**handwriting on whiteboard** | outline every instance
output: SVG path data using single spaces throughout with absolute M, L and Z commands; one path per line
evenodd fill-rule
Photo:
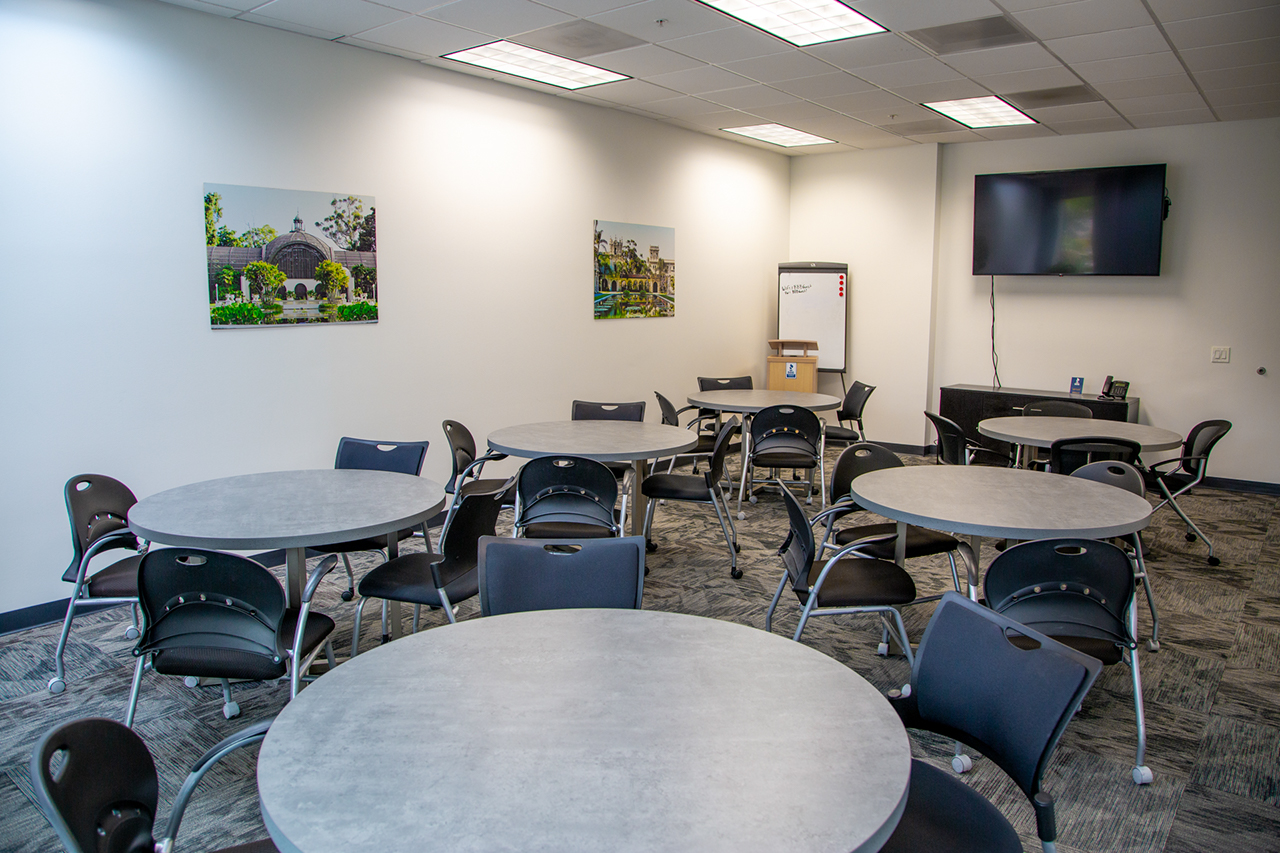
M 783 282 L 781 285 L 781 292 L 785 295 L 790 295 L 803 293 L 811 289 L 812 284 L 807 282 Z

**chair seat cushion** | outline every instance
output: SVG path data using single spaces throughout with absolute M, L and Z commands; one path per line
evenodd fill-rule
M 861 441 L 861 436 L 857 430 L 829 423 L 825 429 L 825 437 L 827 441 L 854 442 Z
M 689 475 L 662 473 L 646 477 L 641 486 L 641 493 L 651 499 L 665 499 L 695 501 L 707 501 L 711 500 L 705 477 L 698 475 Z
M 836 563 L 826 577 L 818 594 L 817 607 L 881 606 L 911 603 L 916 597 L 916 588 L 910 575 L 894 563 L 877 559 L 846 558 Z M 818 560 L 809 572 L 809 585 L 816 582 L 824 564 Z
M 591 524 L 582 524 L 571 522 L 543 522 L 530 524 L 523 528 L 522 534 L 524 538 L 539 539 L 586 539 L 609 538 L 614 536 L 613 531 L 603 526 Z
M 919 853 L 923 851 L 948 851 L 952 853 L 1021 853 L 1023 847 L 1018 835 L 1005 817 L 984 797 L 968 786 L 961 778 L 921 761 L 913 759 L 906 808 L 894 833 L 881 849 L 882 853 Z
M 817 468 L 817 461 L 812 453 L 784 449 L 763 451 L 758 453 L 753 451 L 750 458 L 750 463 L 756 467 L 773 468 Z
M 308 613 L 306 626 L 304 630 L 301 652 L 305 656 L 316 648 L 334 631 L 336 624 L 332 618 L 323 613 L 312 611 Z M 299 609 L 289 608 L 285 613 L 282 621 L 281 635 L 286 645 L 291 649 L 300 613 Z
M 950 552 L 958 548 L 958 540 L 949 534 L 909 525 L 907 529 L 906 558 L 921 557 Z M 896 533 L 896 523 L 890 522 L 844 528 L 839 531 L 835 538 L 837 545 L 844 546 L 862 539 Z M 891 539 L 867 545 L 862 552 L 881 559 L 893 560 L 895 540 Z
M 215 648 L 176 648 L 159 651 L 153 657 L 153 668 L 160 674 L 212 678 L 222 678 L 252 680 L 267 680 L 279 678 L 287 672 L 285 660 L 276 662 L 264 655 L 235 649 Z
M 222 848 L 214 853 L 279 853 L 278 849 L 269 838 L 246 843 L 227 848 Z
M 374 568 L 359 582 L 358 591 L 362 597 L 371 597 L 431 606 L 441 606 L 440 596 L 434 584 L 428 555 L 415 553 L 402 556 Z M 445 591 L 451 603 L 457 603 L 478 594 L 478 572 L 473 568 L 445 585 Z
M 88 597 L 138 597 L 137 576 L 141 555 L 132 555 L 104 568 L 89 577 L 86 584 Z
M 506 481 L 498 478 L 488 478 L 490 479 L 469 480 L 462 484 L 458 494 L 462 498 L 476 492 L 486 492 L 494 490 Z M 515 500 L 514 482 L 501 496 L 500 501 L 503 506 L 514 506 Z

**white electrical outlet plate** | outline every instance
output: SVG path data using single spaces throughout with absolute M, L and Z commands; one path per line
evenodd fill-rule
M 1231 348 L 1226 346 L 1213 346 L 1211 349 L 1211 363 L 1230 363 L 1230 354 Z

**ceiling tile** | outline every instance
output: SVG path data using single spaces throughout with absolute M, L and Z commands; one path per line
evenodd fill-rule
M 455 0 L 377 0 L 382 5 L 415 14 L 419 14 L 448 5 Z
M 857 145 L 883 140 L 896 135 L 889 132 L 843 116 L 834 116 L 804 123 L 799 129 L 827 137 L 837 141 Z
M 407 17 L 407 13 L 363 0 L 273 0 L 253 10 L 254 20 L 259 16 L 283 20 L 329 32 L 334 32 L 344 35 L 355 35 L 369 29 Z
M 728 127 L 739 127 L 757 125 L 762 123 L 758 117 L 741 111 L 729 110 L 695 115 L 683 118 L 680 120 L 697 126 L 721 129 Z
M 1226 121 L 1237 120 L 1245 120 L 1280 116 L 1280 101 L 1263 104 L 1254 104 L 1235 106 L 1226 106 L 1214 108 L 1220 118 Z
M 805 48 L 806 52 L 842 69 L 851 70 L 867 66 L 879 65 L 927 58 L 931 55 L 892 32 L 872 35 L 812 46 Z
M 1259 38 L 1280 36 L 1280 4 L 1269 7 L 1236 13 L 1190 19 L 1166 24 L 1165 29 L 1174 45 L 1180 49 L 1192 48 L 1254 40 Z
M 1080 78 L 1065 66 L 989 75 L 974 75 L 974 80 L 997 94 L 1034 89 L 1044 89 L 1075 85 L 1080 84 Z
M 250 12 L 236 16 L 240 20 L 289 31 L 327 40 L 334 40 L 346 34 L 336 30 L 327 30 L 296 22 L 267 17 Z
M 1058 122 L 1105 118 L 1116 116 L 1117 112 L 1104 102 L 1090 102 L 1086 103 L 1042 108 L 1027 111 L 1036 120 L 1052 125 Z
M 589 17 L 595 22 L 630 34 L 646 41 L 657 43 L 730 27 L 746 27 L 731 18 L 698 3 L 687 0 L 648 0 Z
M 1013 12 L 1018 12 L 1051 6 L 1067 4 L 1077 2 L 1077 0 L 1001 0 L 1000 4 L 1006 11 Z M 984 134 L 987 129 L 983 129 Z
M 952 80 L 963 79 L 960 74 L 937 59 L 930 58 L 869 67 L 852 70 L 855 75 L 867 81 L 888 89 Z
M 1001 10 L 989 0 L 946 0 L 942 2 L 907 2 L 903 0 L 853 0 L 847 4 L 886 28 L 896 31 L 912 30 L 1001 15 Z
M 863 111 L 874 110 L 884 110 L 887 114 L 914 105 L 891 93 L 880 89 L 866 91 L 825 98 L 815 99 L 817 103 L 851 116 Z
M 725 111 L 722 106 L 690 96 L 681 96 L 670 99 L 645 103 L 643 108 L 648 111 L 672 117 L 680 118 L 709 113 L 717 113 Z
M 932 118 L 923 119 L 907 122 L 896 122 L 882 126 L 885 131 L 904 136 L 917 136 L 922 134 L 948 132 L 967 129 L 962 125 L 935 113 Z
M 504 38 L 508 36 L 573 20 L 571 16 L 527 0 L 485 0 L 481 3 L 463 0 L 426 12 L 424 16 L 447 23 Z
M 953 54 L 992 49 L 999 47 L 1030 43 L 1034 40 L 1008 16 L 998 16 L 958 22 L 941 26 L 910 30 L 903 34 L 937 56 L 949 56 Z
M 1140 115 L 1130 116 L 1130 120 L 1135 126 L 1140 128 L 1182 125 L 1215 121 L 1213 114 L 1207 107 L 1202 109 L 1152 113 Z
M 1073 63 L 1072 69 L 1091 84 L 1115 80 L 1134 79 L 1184 73 L 1183 67 L 1174 54 L 1170 51 L 1089 62 Z
M 750 111 L 764 119 L 789 126 L 794 126 L 800 122 L 831 117 L 836 114 L 832 111 L 814 103 L 805 101 L 796 101 L 791 103 L 758 107 Z
M 636 0 L 540 0 L 543 4 L 575 16 L 585 18 L 631 4 Z M 391 5 L 396 5 L 410 0 L 380 0 Z
M 663 47 L 711 64 L 720 64 L 785 52 L 794 53 L 788 44 L 751 27 L 741 26 L 730 26 L 725 29 L 662 41 Z
M 197 0 L 164 0 L 167 2 L 179 6 L 205 12 L 224 17 L 231 17 L 261 4 L 261 0 L 224 0 L 219 4 Z
M 843 71 L 835 71 L 831 73 L 773 83 L 775 87 L 805 99 L 813 99 L 843 95 L 875 89 L 873 85 Z
M 1031 90 L 1006 94 L 1004 99 L 1023 111 L 1063 105 L 1094 102 L 1102 100 L 1101 96 L 1089 87 L 1084 85 Z
M 715 91 L 749 85 L 754 82 L 743 77 L 713 66 L 704 65 L 696 68 L 653 76 L 646 78 L 651 82 L 687 94 L 695 95 Z
M 1079 0 L 1079 2 L 1066 3 L 1015 13 L 1014 18 L 1039 39 L 1047 40 L 1127 28 L 1153 25 L 1152 17 L 1138 0 Z
M 696 60 L 655 45 L 645 45 L 610 53 L 590 57 L 591 64 L 634 77 L 645 77 L 700 67 L 704 64 Z
M 1068 64 L 1093 61 L 1168 51 L 1169 47 L 1164 38 L 1155 26 L 1146 26 L 1099 33 L 1048 40 L 1046 46 Z
M 1264 64 L 1197 72 L 1195 76 L 1197 82 L 1206 90 L 1233 88 L 1266 84 L 1280 79 L 1280 61 Z
M 1206 91 L 1205 96 L 1213 107 L 1222 106 L 1233 106 L 1252 103 L 1265 103 L 1275 101 L 1280 101 L 1280 81 L 1264 85 Z
M 800 51 L 789 51 L 785 53 L 780 53 L 737 62 L 723 63 L 722 67 L 735 73 L 766 83 L 771 83 L 825 74 L 834 71 L 832 66 Z
M 631 79 L 598 85 L 581 90 L 595 99 L 631 105 L 646 105 L 651 102 L 670 99 L 674 93 L 670 90 L 641 80 Z
M 1180 50 L 1180 54 L 1193 73 L 1201 71 L 1271 63 L 1280 60 L 1280 36 L 1230 44 Z
M 1215 14 L 1221 14 L 1273 5 L 1276 0 L 1212 0 L 1212 8 L 1207 10 L 1207 0 L 1146 0 L 1159 20 L 1166 22 L 1202 17 L 1209 11 Z
M 990 92 L 975 82 L 965 79 L 905 87 L 893 88 L 894 93 L 907 100 L 917 103 L 935 102 L 989 96 Z
M 1152 113 L 1200 109 L 1206 108 L 1205 101 L 1198 92 L 1190 92 L 1111 100 L 1112 106 L 1121 114 L 1127 117 Z
M 845 112 L 850 117 L 874 126 L 883 127 L 901 123 L 938 119 L 939 114 L 920 105 L 908 102 L 902 101 L 895 105 L 875 109 Z
M 798 102 L 796 97 L 764 85 L 750 86 L 713 92 L 705 95 L 706 99 L 733 109 L 752 110 L 756 108 Z
M 1132 129 L 1132 125 L 1123 118 L 1116 116 L 1112 118 L 1087 119 L 1074 121 L 1065 121 L 1045 122 L 1046 126 L 1060 134 L 1074 134 L 1119 131 Z
M 1022 44 L 949 55 L 943 60 L 946 64 L 967 76 L 973 77 L 983 75 L 1052 67 L 1060 67 L 1061 63 L 1039 44 Z
M 441 60 L 437 57 L 415 51 L 383 44 L 379 44 L 357 37 L 341 37 L 337 42 L 369 50 L 421 61 L 427 59 L 435 60 L 431 64 L 441 67 L 456 67 L 452 62 L 445 65 L 447 61 Z
M 1100 83 L 1095 85 L 1095 89 L 1105 97 L 1111 100 L 1181 93 L 1190 93 L 1196 91 L 1194 84 L 1186 74 L 1175 75 Z
M 999 127 L 975 129 L 975 133 L 988 140 L 1016 139 L 1053 136 L 1057 135 L 1054 131 L 1042 124 L 1026 125 Z
M 938 133 L 913 135 L 906 138 L 923 144 L 934 143 L 958 143 L 982 141 L 982 137 L 972 130 L 965 130 Z
M 646 44 L 634 37 L 585 20 L 575 19 L 547 27 L 515 34 L 510 37 L 512 41 L 563 57 L 580 60 L 593 56 L 620 51 Z
M 431 56 L 438 57 L 451 52 L 485 43 L 492 40 L 484 35 L 437 21 L 419 17 L 409 17 L 360 34 L 362 39 L 377 44 L 383 44 Z M 458 64 L 451 62 L 446 67 L 458 68 Z

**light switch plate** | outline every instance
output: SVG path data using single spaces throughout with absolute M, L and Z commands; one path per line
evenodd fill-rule
M 1227 346 L 1213 346 L 1211 349 L 1211 363 L 1230 363 L 1230 354 L 1231 348 Z

